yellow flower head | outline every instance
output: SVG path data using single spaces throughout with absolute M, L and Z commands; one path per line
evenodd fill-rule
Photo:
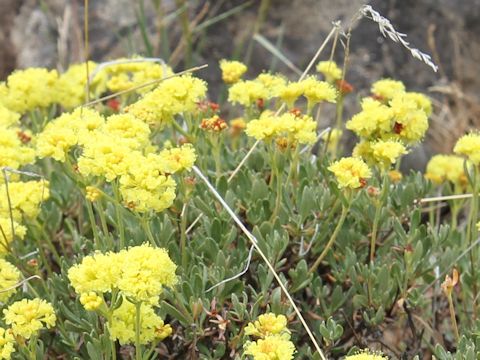
M 403 177 L 402 173 L 400 171 L 394 170 L 390 170 L 388 173 L 388 175 L 390 179 L 393 183 L 397 183 L 401 181 Z
M 136 166 L 128 169 L 127 173 L 121 176 L 120 181 L 120 191 L 125 206 L 134 211 L 142 213 L 152 210 L 156 212 L 160 212 L 171 206 L 175 198 L 175 193 L 176 183 L 170 176 L 166 175 L 164 170 L 165 164 L 164 165 L 165 158 L 158 154 L 151 153 L 145 156 L 139 155 L 135 162 Z
M 55 312 L 52 305 L 44 300 L 37 298 L 31 300 L 25 299 L 15 302 L 6 309 L 3 310 L 5 323 L 10 326 L 14 335 L 23 337 L 27 340 L 34 334 L 45 327 L 48 328 L 55 326 L 56 318 Z
M 150 130 L 148 125 L 144 122 L 136 118 L 130 114 L 119 114 L 117 115 L 112 115 L 108 117 L 103 131 L 110 136 L 124 140 L 123 143 L 132 149 L 137 150 L 143 148 L 149 144 L 149 140 Z
M 8 127 L 14 125 L 18 125 L 21 116 L 20 114 L 9 109 L 0 103 L 0 127 Z
M 327 82 L 323 81 L 320 81 L 313 77 L 309 77 L 304 80 L 300 81 L 303 88 L 303 96 L 307 99 L 308 103 L 308 108 L 311 109 L 315 104 L 326 101 L 329 102 L 334 103 L 336 102 L 337 92 L 335 88 Z
M 390 140 L 383 141 L 382 139 L 378 141 L 374 142 L 371 146 L 373 157 L 378 164 L 384 169 L 387 169 L 398 160 L 400 156 L 406 154 L 407 151 L 404 145 L 398 141 Z
M 223 59 L 220 62 L 220 68 L 222 72 L 222 78 L 224 82 L 228 84 L 232 84 L 238 82 L 242 76 L 247 70 L 247 66 L 239 61 L 230 61 Z
M 397 93 L 389 103 L 394 115 L 394 132 L 399 138 L 407 143 L 414 143 L 420 141 L 424 136 L 428 128 L 428 117 L 423 108 L 419 107 L 419 103 L 407 93 Z
M 98 253 L 84 257 L 81 263 L 73 266 L 68 271 L 68 277 L 77 294 L 87 294 L 93 292 L 101 293 L 110 292 L 112 289 L 117 287 L 117 283 L 119 279 L 121 267 L 123 262 L 123 257 L 124 253 L 113 253 L 111 252 L 106 254 Z
M 322 61 L 317 64 L 316 69 L 316 70 L 324 75 L 327 82 L 332 83 L 342 78 L 342 69 L 340 69 L 334 61 Z
M 228 127 L 227 123 L 217 115 L 212 116 L 214 117 L 202 119 L 200 126 L 200 128 L 206 131 L 211 132 L 220 132 Z
M 20 223 L 22 216 L 26 218 L 35 218 L 40 211 L 39 204 L 49 198 L 49 183 L 46 181 L 28 181 L 26 182 L 12 182 L 8 184 L 10 202 L 9 206 L 8 200 L 6 196 L 0 196 L 0 218 L 10 218 L 10 205 L 11 205 L 12 214 L 15 221 Z M 0 194 L 6 194 L 6 188 L 5 184 L 0 184 Z
M 35 160 L 35 151 L 31 148 L 22 142 L 22 134 L 28 136 L 19 128 L 3 126 L 0 121 L 0 169 L 6 167 L 14 169 L 18 169 L 24 165 L 31 163 Z M 1 108 L 0 106 L 0 118 L 1 120 Z M 0 183 L 4 182 L 3 178 Z
M 257 81 L 251 80 L 246 81 L 240 81 L 236 83 L 229 88 L 229 92 L 228 101 L 234 104 L 239 104 L 243 106 L 248 107 L 256 103 L 260 99 L 268 99 L 269 95 L 268 89 L 261 83 Z
M 393 112 L 389 107 L 372 98 L 364 98 L 361 103 L 362 111 L 353 116 L 346 124 L 346 128 L 356 133 L 358 136 L 366 138 L 377 138 L 392 131 Z
M 124 298 L 121 306 L 113 311 L 112 321 L 108 323 L 109 332 L 112 340 L 118 340 L 122 346 L 123 345 L 135 342 L 136 332 L 136 306 L 125 298 Z M 165 325 L 162 319 L 158 316 L 150 305 L 142 303 L 140 307 L 140 343 L 144 345 L 156 340 L 162 340 L 170 335 L 172 332 L 170 325 Z
M 20 273 L 17 268 L 10 263 L 5 260 L 0 258 L 0 303 L 6 303 L 11 296 L 16 292 L 16 288 L 10 289 L 19 282 L 20 278 Z
M 289 330 L 287 328 L 287 318 L 283 315 L 276 315 L 273 313 L 261 314 L 256 321 L 249 323 L 245 329 L 245 335 L 250 335 L 258 337 L 264 337 L 268 335 L 273 335 L 278 334 L 289 333 Z
M 268 99 L 274 98 L 279 96 L 280 90 L 285 86 L 286 82 L 285 78 L 281 75 L 276 75 L 265 72 L 259 75 L 258 75 L 255 81 L 260 83 L 267 89 L 268 93 Z
M 93 202 L 97 200 L 102 196 L 102 192 L 97 188 L 92 186 L 87 186 L 85 190 L 86 190 L 86 194 L 85 196 L 89 201 Z
M 11 354 L 15 351 L 14 347 L 15 343 L 15 339 L 13 334 L 12 333 L 11 329 L 6 329 L 2 327 L 0 327 L 0 359 L 4 359 L 8 360 L 11 358 Z
M 290 360 L 294 358 L 295 348 L 294 344 L 290 341 L 288 336 L 276 335 L 267 335 L 264 339 L 260 339 L 254 342 L 247 342 L 244 347 L 246 355 L 251 355 L 253 358 L 253 360 Z
M 405 92 L 405 88 L 404 84 L 400 81 L 393 80 L 388 78 L 386 79 L 382 79 L 377 81 L 372 84 L 371 90 L 372 94 L 373 94 L 381 100 L 388 100 L 392 99 L 394 95 Z
M 103 298 L 96 293 L 94 292 L 90 292 L 86 293 L 82 293 L 80 296 L 80 302 L 84 307 L 87 311 L 94 311 L 100 307 L 103 303 Z
M 15 234 L 16 238 L 23 239 L 25 235 L 27 230 L 25 226 L 21 225 L 17 221 L 13 221 L 14 235 L 12 231 L 11 221 L 9 217 L 10 216 L 0 215 L 0 227 L 2 230 L 0 233 L 0 256 L 9 252 L 9 246 L 13 239 Z
M 195 111 L 197 107 L 197 103 L 205 97 L 207 89 L 206 84 L 204 81 L 189 75 L 184 75 L 171 78 L 161 82 L 156 89 L 148 93 L 141 99 L 124 110 L 150 125 L 158 124 L 162 126 L 171 122 L 174 116 L 186 112 L 191 112 Z
M 345 357 L 345 360 L 388 360 L 388 357 L 384 356 L 380 353 L 376 352 L 372 352 L 367 349 L 364 350 L 353 355 L 352 355 Z
M 457 154 L 466 156 L 474 165 L 480 164 L 480 133 L 471 133 L 461 137 L 457 142 L 454 148 L 454 152 Z
M 430 160 L 427 165 L 426 170 L 425 177 L 431 181 L 436 184 L 440 184 L 446 181 L 449 181 L 455 184 L 462 185 L 466 184 L 467 180 L 464 169 L 464 160 L 462 157 L 453 155 L 434 155 Z
M 285 85 L 280 87 L 278 91 L 278 96 L 287 104 L 288 108 L 293 108 L 296 101 L 302 94 L 303 96 L 304 88 L 304 83 L 302 82 L 289 82 L 289 83 Z
M 186 171 L 190 171 L 196 160 L 196 154 L 194 149 L 191 144 L 185 144 L 180 147 L 162 150 L 159 154 L 162 172 L 165 173 L 171 174 L 179 172 L 186 170 Z
M 172 261 L 165 250 L 161 248 L 154 248 L 147 244 L 142 245 L 129 248 L 125 253 L 118 282 L 118 289 L 126 296 L 134 299 L 138 301 L 148 302 L 152 304 L 156 304 L 164 286 L 171 287 L 177 283 L 177 277 L 175 274 L 176 266 Z
M 7 85 L 8 91 L 5 98 L 1 100 L 8 108 L 23 115 L 27 111 L 39 108 L 46 108 L 56 101 L 58 74 L 56 70 L 49 70 L 42 68 L 30 68 L 23 70 L 17 70 L 7 77 Z
M 333 172 L 337 179 L 340 188 L 345 188 L 345 187 L 354 189 L 365 186 L 365 180 L 371 177 L 371 171 L 365 162 L 358 158 L 348 157 L 335 162 L 327 168 L 329 171 Z

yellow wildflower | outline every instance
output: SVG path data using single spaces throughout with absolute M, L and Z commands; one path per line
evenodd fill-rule
M 289 109 L 293 108 L 295 103 L 299 97 L 303 94 L 304 88 L 304 83 L 300 82 L 289 82 L 289 83 L 282 87 L 278 90 L 278 95 L 287 105 Z
M 4 214 L 5 215 L 0 215 L 0 256 L 4 254 L 9 252 L 9 246 L 13 239 L 13 236 L 10 218 Z M 16 221 L 13 222 L 15 236 L 20 239 L 24 238 L 27 230 L 25 226 L 21 225 Z
M 264 99 L 262 100 L 268 99 L 269 95 L 269 91 L 262 83 L 252 80 L 246 81 L 240 81 L 236 83 L 229 88 L 229 92 L 228 101 L 234 104 L 239 104 L 248 107 L 257 102 L 257 100 Z
M 214 116 L 210 118 L 202 119 L 200 126 L 200 128 L 209 132 L 220 132 L 228 127 L 227 123 L 217 115 L 214 115 Z
M 371 177 L 371 171 L 365 162 L 358 158 L 348 157 L 335 162 L 327 168 L 329 171 L 333 172 L 337 179 L 339 187 L 342 188 L 348 187 L 353 189 L 365 186 L 365 180 Z
M 11 296 L 16 292 L 16 288 L 10 289 L 19 282 L 20 278 L 20 273 L 17 268 L 7 261 L 0 258 L 0 303 L 6 303 Z
M 426 170 L 425 177 L 435 183 L 440 184 L 446 181 L 461 185 L 466 184 L 467 180 L 464 169 L 464 160 L 462 157 L 453 155 L 434 155 L 430 160 L 427 165 Z
M 247 70 L 247 66 L 239 61 L 230 61 L 223 59 L 220 62 L 220 68 L 222 72 L 222 78 L 224 82 L 228 84 L 232 84 L 238 82 L 242 76 Z
M 397 93 L 389 103 L 394 115 L 394 132 L 404 141 L 408 143 L 415 143 L 422 139 L 428 128 L 428 117 L 423 108 L 420 108 L 417 100 L 406 93 Z
M 316 70 L 324 75 L 327 82 L 332 83 L 342 78 L 342 69 L 340 69 L 334 61 L 322 61 L 317 64 L 316 69 Z
M 189 75 L 184 75 L 171 78 L 161 82 L 156 89 L 148 93 L 141 99 L 135 103 L 127 107 L 125 110 L 150 125 L 157 124 L 162 126 L 172 121 L 173 117 L 178 114 L 185 112 L 191 112 L 195 111 L 198 102 L 204 98 L 206 93 L 207 88 L 205 82 Z
M 136 306 L 125 298 L 124 299 L 120 307 L 113 312 L 112 321 L 108 323 L 109 332 L 112 340 L 118 340 L 122 346 L 123 345 L 135 342 L 136 330 Z M 155 312 L 153 308 L 149 305 L 142 303 L 140 307 L 140 343 L 144 345 L 156 340 L 162 340 L 171 334 L 172 330 L 169 325 L 165 325 L 163 321 Z
M 393 164 L 397 161 L 400 156 L 407 153 L 407 151 L 404 145 L 398 141 L 390 140 L 382 141 L 384 140 L 380 140 L 373 143 L 371 147 L 375 161 L 379 164 L 385 169 L 387 169 Z
M 84 257 L 81 263 L 73 266 L 68 271 L 68 277 L 77 294 L 81 294 L 93 292 L 103 293 L 110 292 L 113 288 L 117 287 L 117 283 L 119 279 L 121 267 L 123 263 L 123 258 L 125 251 L 118 253 L 110 252 L 106 254 L 99 253 Z
M 373 94 L 381 100 L 389 100 L 393 98 L 396 94 L 405 92 L 405 88 L 404 84 L 400 81 L 393 80 L 388 78 L 386 79 L 382 79 L 377 81 L 372 84 L 371 90 L 372 94 Z
M 11 358 L 11 354 L 15 351 L 14 347 L 15 341 L 15 339 L 12 333 L 11 329 L 6 329 L 2 327 L 0 327 L 0 359 L 3 359 L 8 360 Z
M 32 300 L 24 299 L 16 302 L 9 306 L 7 309 L 3 310 L 5 322 L 6 324 L 11 326 L 13 334 L 17 336 L 20 336 L 28 340 L 31 336 L 43 328 L 50 328 L 54 326 L 56 321 L 56 316 L 52 305 L 44 300 L 37 298 Z
M 93 202 L 100 198 L 102 194 L 102 193 L 98 188 L 91 186 L 87 186 L 85 190 L 86 190 L 86 194 L 85 196 L 89 201 Z
M 268 335 L 273 335 L 278 334 L 289 333 L 289 330 L 287 328 L 287 318 L 283 315 L 276 315 L 273 313 L 261 314 L 256 321 L 249 323 L 245 329 L 245 335 L 250 335 L 258 337 L 264 337 Z
M 375 160 L 373 156 L 372 142 L 368 141 L 362 141 L 358 143 L 357 143 L 352 152 L 352 156 L 357 158 L 361 158 L 368 164 L 374 164 Z
M 359 136 L 366 138 L 372 137 L 377 138 L 387 133 L 391 132 L 392 128 L 393 114 L 392 110 L 387 106 L 378 101 L 371 98 L 364 98 L 361 103 L 362 111 L 353 116 L 346 124 L 346 128 L 354 132 Z
M 166 175 L 164 170 L 170 163 L 165 164 L 165 157 L 161 155 L 151 153 L 146 156 L 139 155 L 135 162 L 135 167 L 129 168 L 126 174 L 122 175 L 120 179 L 120 190 L 125 206 L 137 212 L 147 212 L 151 210 L 159 212 L 171 206 L 175 198 L 175 193 L 176 183 L 170 176 Z M 175 149 L 170 150 L 163 150 L 171 152 L 176 150 Z
M 279 96 L 280 91 L 286 84 L 285 78 L 281 75 L 276 75 L 265 72 L 259 75 L 258 75 L 255 81 L 260 83 L 267 89 L 268 93 L 268 99 L 274 98 Z
M 162 150 L 159 154 L 160 161 L 161 165 L 160 167 L 163 173 L 171 174 L 183 171 L 185 170 L 188 171 L 192 168 L 196 160 L 196 154 L 194 149 L 191 144 L 185 144 L 180 147 L 167 149 Z
M 457 154 L 466 156 L 474 165 L 480 164 L 480 133 L 471 133 L 461 137 L 457 142 L 454 148 L 454 152 Z
M 430 116 L 432 112 L 432 105 L 431 101 L 428 97 L 423 94 L 415 92 L 408 92 L 404 94 L 404 98 L 414 101 L 419 109 L 421 109 L 425 112 L 427 116 Z
M 390 170 L 388 173 L 388 175 L 390 179 L 393 183 L 397 183 L 401 181 L 403 177 L 402 173 L 400 171 L 394 170 Z
M 10 206 L 14 220 L 18 222 L 22 219 L 22 215 L 27 218 L 35 218 L 38 214 L 40 210 L 39 206 L 41 202 L 47 200 L 49 197 L 49 183 L 46 181 L 29 181 L 25 182 L 12 182 L 8 184 L 9 195 L 10 201 L 10 205 L 6 196 L 0 196 L 0 217 L 10 218 Z M 5 184 L 0 184 L 0 194 L 7 194 Z
M 320 81 L 313 77 L 309 77 L 304 80 L 300 81 L 303 88 L 303 96 L 307 99 L 308 105 L 308 109 L 311 109 L 318 103 L 326 101 L 329 102 L 334 103 L 336 102 L 337 92 L 334 87 L 327 82 L 323 81 Z
M 58 74 L 56 70 L 49 70 L 42 68 L 30 68 L 23 70 L 17 70 L 8 76 L 7 83 L 8 92 L 2 102 L 10 109 L 21 114 L 37 108 L 46 108 L 55 102 L 57 93 L 56 89 L 58 78 Z
M 129 248 L 125 255 L 125 259 L 121 267 L 118 282 L 118 288 L 124 295 L 137 301 L 147 302 L 154 304 L 158 302 L 158 298 L 162 291 L 164 286 L 172 286 L 176 284 L 177 278 L 175 274 L 176 266 L 169 257 L 165 249 L 152 247 L 147 243 L 142 245 Z
M 103 303 L 103 298 L 96 293 L 94 292 L 90 292 L 86 293 L 82 293 L 80 296 L 80 302 L 84 307 L 87 311 L 94 311 L 100 307 Z
M 13 125 L 17 125 L 20 119 L 21 115 L 9 109 L 5 106 L 0 103 L 0 127 L 8 127 Z
M 23 133 L 19 128 L 9 127 L 0 124 L 0 168 L 7 167 L 13 169 L 18 169 L 22 166 L 33 162 L 35 158 L 35 151 L 22 143 L 21 136 Z M 4 182 L 2 178 L 0 182 Z M 1 110 L 0 115 L 1 117 Z
M 147 124 L 130 114 L 119 114 L 117 115 L 112 115 L 108 117 L 103 131 L 110 136 L 124 140 L 123 143 L 127 145 L 132 149 L 140 149 L 146 146 L 149 142 L 150 129 Z
M 254 342 L 247 342 L 245 345 L 245 354 L 253 356 L 253 360 L 292 360 L 295 352 L 295 348 L 294 344 L 290 341 L 288 336 L 276 335 L 268 335 L 264 339 L 260 339 Z

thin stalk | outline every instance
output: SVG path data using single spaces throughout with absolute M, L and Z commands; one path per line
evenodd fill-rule
M 115 199 L 115 203 L 114 203 L 118 229 L 119 233 L 120 244 L 119 245 L 119 249 L 123 249 L 124 248 L 126 244 L 124 223 L 121 214 L 121 198 L 118 186 L 118 184 L 116 181 L 112 182 L 112 186 L 114 194 Z
M 141 316 L 141 302 L 137 302 L 135 305 L 136 311 L 136 316 L 135 337 L 135 346 L 136 360 L 141 360 L 142 358 L 142 351 L 140 341 L 140 336 Z
M 341 216 L 333 233 L 323 251 L 309 270 L 309 274 L 310 274 L 316 271 L 316 270 L 328 253 L 328 252 L 333 245 L 342 227 L 348 213 L 350 207 L 349 205 L 347 206 L 343 206 Z
M 140 219 L 141 224 L 146 234 L 149 241 L 153 247 L 157 247 L 155 240 L 152 233 L 149 225 L 149 221 L 147 217 L 147 215 L 143 216 L 141 216 Z
M 459 340 L 460 338 L 457 323 L 455 314 L 455 310 L 454 306 L 451 291 L 447 296 L 449 307 L 449 311 L 452 324 L 457 344 L 459 343 Z
M 370 243 L 370 262 L 374 261 L 377 236 L 378 232 L 378 228 L 382 207 L 384 206 L 384 202 L 388 189 L 388 176 L 385 172 L 382 187 L 383 185 L 382 191 L 378 200 L 376 204 L 376 207 L 374 219 L 372 231 Z
M 183 206 L 181 214 L 181 219 L 180 228 L 181 232 L 180 241 L 181 256 L 182 262 L 182 266 L 185 270 L 187 263 L 186 242 L 186 230 L 187 226 L 188 204 L 188 199 L 187 199 Z
M 473 167 L 473 194 L 469 216 L 468 228 L 467 229 L 468 242 L 470 246 L 477 237 L 478 233 L 476 225 L 478 218 L 478 208 L 479 204 L 478 199 L 479 199 L 478 188 L 478 169 L 475 167 Z M 472 294 L 473 300 L 472 304 L 473 318 L 475 320 L 477 316 L 477 310 L 476 301 L 478 294 L 477 280 L 476 269 L 476 265 L 475 249 L 471 246 L 470 254 L 470 258 L 471 272 L 473 284 Z
M 109 239 L 110 245 L 111 248 L 115 247 L 114 246 L 113 240 L 109 231 L 107 222 L 105 212 L 101 203 L 102 202 L 97 202 L 97 206 L 99 207 L 99 211 L 97 211 L 99 215 L 103 233 L 104 233 L 105 238 Z
M 95 245 L 98 250 L 100 246 L 100 238 L 94 214 L 93 209 L 92 203 L 88 200 L 87 199 L 86 204 L 88 216 L 92 229 L 94 240 Z

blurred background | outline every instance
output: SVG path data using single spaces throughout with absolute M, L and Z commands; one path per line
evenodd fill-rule
M 425 92 L 434 99 L 435 113 L 431 120 L 429 134 L 426 143 L 411 154 L 407 166 L 422 169 L 431 153 L 450 153 L 457 138 L 471 128 L 478 128 L 480 121 L 480 0 L 377 0 L 368 2 L 360 0 L 257 0 L 247 1 L 209 0 L 94 0 L 89 3 L 89 58 L 97 62 L 134 55 L 162 58 L 177 70 L 207 63 L 209 67 L 196 75 L 208 81 L 212 100 L 217 100 L 221 87 L 220 72 L 217 65 L 220 58 L 240 59 L 249 64 L 249 75 L 254 76 L 263 70 L 280 71 L 293 79 L 297 77 L 294 69 L 304 69 L 315 52 L 332 28 L 332 21 L 340 20 L 345 30 L 361 5 L 367 3 L 391 21 L 398 31 L 408 34 L 407 40 L 415 47 L 431 55 L 440 70 L 436 73 L 421 62 L 413 58 L 407 50 L 382 36 L 374 22 L 363 18 L 354 24 L 350 47 L 350 64 L 346 79 L 356 88 L 356 95 L 350 97 L 347 105 L 346 118 L 358 110 L 358 97 L 366 95 L 372 82 L 383 77 L 390 77 L 404 81 L 408 90 Z M 40 66 L 64 70 L 69 64 L 84 61 L 84 0 L 0 0 L 0 77 L 3 81 L 14 68 Z M 290 66 L 266 49 L 266 41 L 291 62 Z M 340 42 L 334 58 L 341 64 L 345 54 L 344 48 Z M 332 48 L 327 48 L 320 59 L 327 59 Z

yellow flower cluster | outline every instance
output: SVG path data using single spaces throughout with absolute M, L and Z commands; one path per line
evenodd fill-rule
M 470 160 L 472 164 L 476 165 L 480 164 L 480 133 L 471 133 L 461 137 L 457 142 L 454 148 L 454 152 L 457 154 L 466 156 Z
M 58 74 L 56 70 L 49 70 L 41 68 L 30 68 L 23 70 L 17 70 L 8 76 L 6 83 L 1 85 L 4 88 L 0 90 L 3 96 L 0 101 L 4 105 L 11 110 L 22 114 L 37 108 L 46 108 L 57 101 L 57 92 L 56 87 L 58 79 Z
M 316 70 L 324 75 L 327 82 L 332 83 L 342 78 L 342 69 L 340 69 L 334 61 L 322 61 L 317 64 L 316 69 Z
M 138 101 L 127 107 L 125 110 L 150 125 L 162 126 L 171 122 L 174 116 L 186 112 L 194 112 L 198 102 L 205 98 L 207 88 L 205 82 L 189 75 L 185 75 L 168 79 L 160 83 L 156 89 L 148 93 Z
M 368 350 L 363 350 L 363 351 L 356 353 L 356 354 L 345 357 L 345 360 L 388 360 L 388 357 L 382 355 L 381 353 L 377 352 L 372 352 Z
M 131 89 L 140 85 L 172 75 L 173 73 L 169 66 L 150 61 L 146 61 L 139 57 L 134 57 L 130 59 L 121 58 L 115 61 L 115 63 L 105 65 L 102 69 L 100 73 L 103 73 L 106 78 L 106 88 L 112 92 L 117 92 Z M 135 91 L 142 94 L 152 90 L 155 85 L 147 87 L 141 88 Z
M 8 190 L 10 201 L 10 205 L 7 196 L 2 195 L 7 193 L 6 184 L 0 184 L 0 206 L 0 218 L 9 218 L 11 212 L 15 221 L 20 222 L 22 218 L 22 216 L 26 218 L 35 218 L 40 211 L 39 204 L 49 198 L 49 183 L 46 181 L 29 181 L 25 182 L 12 182 L 8 184 Z
M 406 92 L 402 83 L 391 80 L 382 80 L 374 84 L 372 91 L 376 94 L 376 98 L 367 98 L 363 99 L 361 104 L 362 110 L 346 123 L 347 128 L 366 140 L 391 139 L 399 140 L 407 144 L 414 144 L 422 139 L 428 127 L 428 117 L 431 113 L 431 103 L 429 99 L 422 94 L 411 92 Z
M 25 237 L 27 229 L 17 221 L 13 221 L 13 233 L 12 230 L 12 223 L 10 218 L 2 215 L 0 215 L 0 257 L 9 252 L 10 248 L 10 244 L 14 238 L 14 234 L 18 239 L 22 239 Z
M 27 164 L 32 163 L 35 159 L 35 151 L 30 147 L 23 143 L 21 137 L 23 133 L 21 129 L 17 127 L 2 125 L 0 119 L 0 169 L 5 167 L 17 170 L 18 169 Z M 3 175 L 0 182 L 4 182 Z M 1 110 L 0 115 L 1 117 Z
M 317 80 L 315 77 L 311 76 L 299 82 L 290 82 L 284 86 L 279 91 L 279 97 L 286 103 L 289 108 L 292 108 L 299 97 L 303 95 L 307 100 L 307 106 L 309 111 L 317 104 L 325 101 L 333 103 L 336 103 L 337 91 L 333 86 L 327 82 Z
M 20 336 L 28 340 L 33 335 L 45 327 L 48 328 L 55 326 L 56 318 L 55 312 L 52 305 L 44 300 L 38 298 L 32 299 L 34 300 L 23 299 L 10 305 L 7 309 L 3 310 L 5 322 L 6 324 L 11 326 L 11 330 L 15 336 Z
M 426 168 L 425 177 L 436 184 L 441 184 L 447 181 L 457 185 L 465 185 L 467 182 L 467 178 L 464 169 L 464 163 L 465 161 L 462 157 L 453 155 L 435 155 L 429 161 Z
M 14 335 L 10 329 L 5 329 L 1 327 L 0 328 L 0 359 L 3 359 L 8 360 L 11 358 L 11 354 L 15 351 L 14 347 L 15 341 Z
M 136 332 L 136 306 L 125 298 L 119 308 L 114 309 L 111 322 L 108 322 L 108 327 L 110 335 L 113 340 L 118 340 L 122 345 L 135 342 Z M 162 319 L 155 312 L 153 307 L 147 304 L 143 303 L 140 306 L 140 343 L 144 345 L 149 343 L 155 340 L 160 341 L 171 335 L 172 329 L 170 325 L 166 325 Z
M 94 311 L 100 307 L 104 302 L 103 298 L 97 294 L 98 293 L 91 291 L 93 292 L 83 293 L 80 296 L 80 302 L 84 307 L 87 311 Z
M 329 171 L 333 172 L 336 177 L 340 188 L 349 188 L 353 189 L 365 186 L 366 184 L 366 180 L 372 176 L 371 171 L 365 162 L 358 158 L 348 157 L 335 162 L 327 168 Z
M 0 303 L 6 303 L 11 296 L 16 292 L 16 288 L 10 289 L 19 282 L 20 278 L 20 273 L 17 268 L 7 261 L 0 258 Z
M 81 263 L 69 268 L 68 277 L 77 294 L 82 294 L 94 292 L 98 294 L 110 292 L 114 289 L 118 289 L 124 295 L 136 301 L 147 302 L 151 304 L 156 304 L 164 286 L 173 286 L 177 280 L 175 273 L 177 267 L 171 260 L 165 250 L 160 248 L 154 248 L 147 244 L 142 244 L 117 253 L 111 252 L 104 254 L 98 253 L 85 257 Z
M 223 59 L 219 62 L 222 73 L 222 78 L 224 82 L 228 84 L 232 84 L 238 82 L 243 75 L 247 70 L 247 66 L 239 61 L 230 61 Z
M 18 125 L 21 116 L 20 114 L 16 112 L 11 110 L 5 106 L 0 103 L 0 126 L 3 127 L 10 127 L 8 126 Z
M 393 164 L 398 160 L 400 156 L 407 153 L 405 146 L 401 142 L 394 140 L 380 140 L 372 143 L 371 146 L 372 156 L 376 163 L 380 165 L 383 170 L 388 170 L 392 164 Z
M 244 346 L 244 351 L 245 355 L 251 355 L 254 360 L 288 360 L 292 359 L 295 352 L 295 347 L 290 338 L 290 332 L 287 328 L 287 318 L 283 315 L 276 315 L 272 313 L 259 315 L 259 319 L 252 323 L 249 323 L 245 329 L 245 334 L 251 336 L 258 337 L 257 341 L 247 341 Z
M 260 100 L 268 100 L 270 93 L 266 86 L 261 83 L 261 82 L 253 80 L 248 80 L 246 81 L 239 81 L 230 87 L 228 91 L 228 101 L 234 104 L 239 104 L 245 107 L 249 107 L 256 103 Z
M 295 145 L 298 144 L 313 144 L 316 139 L 316 123 L 313 118 L 307 115 L 296 116 L 295 114 L 289 113 L 285 113 L 277 117 L 268 111 L 261 114 L 260 118 L 250 121 L 247 125 L 246 130 L 246 134 L 258 140 L 262 140 L 269 141 L 275 138 L 286 138 L 289 144 Z

